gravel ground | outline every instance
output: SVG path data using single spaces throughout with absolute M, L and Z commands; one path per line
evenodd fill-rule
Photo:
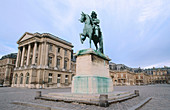
M 161 85 L 156 85 L 136 86 L 118 86 L 114 87 L 114 90 L 117 91 L 130 91 L 139 90 L 140 94 L 140 96 L 120 103 L 111 104 L 109 107 L 105 108 L 97 106 L 91 105 L 87 105 L 83 104 L 71 103 L 57 102 L 38 100 L 34 100 L 35 94 L 36 91 L 41 90 L 43 94 L 45 94 L 53 92 L 70 92 L 71 90 L 70 88 L 58 89 L 37 89 L 17 88 L 12 88 L 6 87 L 0 88 L 0 110 L 40 110 L 37 108 L 29 107 L 11 104 L 11 102 L 16 101 L 28 102 L 46 105 L 49 105 L 53 107 L 58 107 L 70 109 L 75 110 L 126 110 L 131 107 L 148 97 L 152 97 L 152 100 L 141 108 L 141 110 L 170 110 L 170 103 L 169 105 L 170 99 L 170 85 L 165 84 L 159 84 Z

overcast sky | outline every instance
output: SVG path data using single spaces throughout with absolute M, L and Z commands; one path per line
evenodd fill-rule
M 73 50 L 75 52 L 81 49 L 89 48 L 88 39 L 86 39 L 85 44 L 82 45 L 79 40 L 79 35 L 83 30 L 84 25 L 77 20 L 81 17 L 81 11 L 90 15 L 92 10 L 96 11 L 100 20 L 100 26 L 103 34 L 104 44 L 104 50 L 105 54 L 109 56 L 112 60 L 112 62 L 119 64 L 124 64 L 130 67 L 139 67 L 143 68 L 150 67 L 155 67 L 170 66 L 170 0 L 88 0 L 45 0 L 1 0 L 0 3 L 0 57 L 9 53 L 18 51 L 17 49 L 18 45 L 16 43 L 22 35 L 26 32 L 35 33 L 35 32 L 44 33 L 50 33 L 72 43 L 74 46 Z

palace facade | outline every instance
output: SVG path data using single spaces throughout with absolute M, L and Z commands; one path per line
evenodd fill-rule
M 156 84 L 154 83 L 158 84 L 159 82 L 159 84 L 163 83 L 167 83 L 170 84 L 170 67 L 163 66 L 165 67 L 161 68 L 154 68 L 154 67 L 149 69 L 145 69 L 145 72 L 150 75 L 152 80 L 151 83 Z
M 17 42 L 18 46 L 18 50 L 16 62 L 16 66 L 14 70 L 12 85 L 12 87 L 18 87 L 39 88 L 53 88 L 70 86 L 71 84 L 72 73 L 71 68 L 71 56 L 73 45 L 69 42 L 55 36 L 51 34 L 47 33 L 39 34 L 41 33 L 34 33 L 34 34 L 26 32 Z
M 13 53 L 3 56 L 2 57 L 0 60 L 0 85 L 6 86 L 10 86 L 12 83 L 13 72 L 15 67 L 15 65 L 17 54 L 16 53 Z

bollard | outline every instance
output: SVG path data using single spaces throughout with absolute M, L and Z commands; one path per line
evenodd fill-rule
M 35 99 L 37 99 L 41 97 L 41 91 L 36 91 L 36 95 Z
M 99 106 L 102 107 L 108 107 L 109 106 L 108 99 L 108 95 L 102 95 L 102 93 L 99 97 Z
M 137 95 L 135 96 L 139 96 L 139 90 L 134 90 L 134 93 Z

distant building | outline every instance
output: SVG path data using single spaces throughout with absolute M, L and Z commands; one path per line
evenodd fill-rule
M 13 53 L 3 56 L 2 57 L 0 60 L 0 84 L 4 86 L 10 86 L 12 83 L 12 78 L 15 65 L 16 57 L 17 57 L 17 53 Z
M 145 85 L 150 84 L 150 76 L 145 73 L 141 72 L 142 73 L 136 73 L 135 76 L 135 84 L 138 85 Z
M 131 72 L 127 70 L 123 70 L 119 71 L 120 70 L 110 70 L 110 75 L 113 81 L 113 85 L 115 86 L 119 85 L 117 86 L 122 85 L 120 86 L 125 85 L 135 85 L 135 80 L 134 76 L 135 78 L 135 73 Z
M 154 68 L 145 69 L 145 72 L 151 76 L 152 82 L 153 83 L 159 84 L 157 83 L 161 84 L 162 83 L 169 83 L 170 85 L 170 67 L 163 66 L 165 67 L 161 68 L 157 68 L 153 67 Z
M 110 76 L 112 77 L 114 85 L 139 85 L 154 84 L 169 83 L 170 85 L 170 67 L 159 68 L 143 69 L 139 68 L 141 67 L 137 68 L 131 68 L 123 64 L 117 64 L 110 62 L 109 66 L 110 68 Z
M 45 88 L 50 87 L 48 88 L 66 87 L 70 86 L 71 82 L 72 75 L 71 66 L 71 54 L 73 46 L 70 42 L 64 40 L 48 33 L 44 33 L 42 34 L 38 33 L 34 33 L 34 34 L 26 32 L 18 41 L 17 44 L 19 45 L 18 48 L 18 52 L 17 56 L 16 65 L 13 76 L 12 87 L 18 87 L 39 88 Z

